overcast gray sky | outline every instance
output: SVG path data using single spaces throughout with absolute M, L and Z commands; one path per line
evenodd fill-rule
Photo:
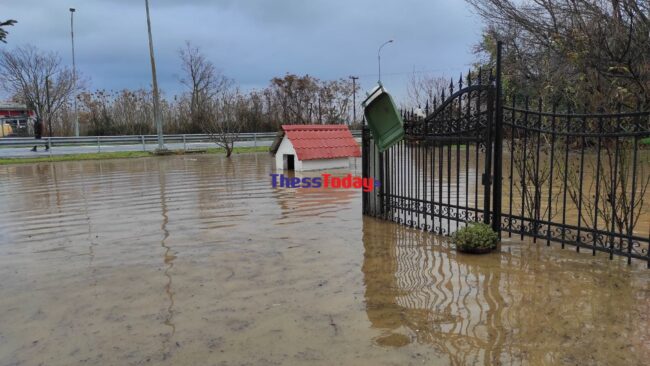
M 413 71 L 458 77 L 459 73 L 468 69 L 475 58 L 470 49 L 480 38 L 481 24 L 464 0 L 150 0 L 153 33 L 160 86 L 167 96 L 180 92 L 178 49 L 188 40 L 198 47 L 228 76 L 236 80 L 244 90 L 265 87 L 271 78 L 288 73 L 309 74 L 322 79 L 333 79 L 355 75 L 359 75 L 363 91 L 370 89 L 377 80 L 377 47 L 390 38 L 396 41 L 382 50 L 382 78 L 385 86 L 400 98 L 404 96 L 407 79 Z M 146 29 L 144 0 L 1 0 L 0 5 L 0 19 L 15 19 L 19 22 L 9 29 L 8 43 L 0 47 L 11 47 L 28 43 L 60 54 L 64 62 L 71 63 L 69 7 L 75 7 L 75 39 L 78 70 L 91 80 L 91 88 L 115 89 L 149 87 L 151 80 Z

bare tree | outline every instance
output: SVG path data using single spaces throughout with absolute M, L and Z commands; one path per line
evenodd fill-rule
M 200 51 L 198 47 L 194 47 L 188 40 L 184 48 L 180 49 L 179 52 L 183 74 L 180 79 L 180 82 L 189 89 L 190 109 L 190 115 L 193 125 L 199 127 L 211 118 L 213 100 L 226 90 L 232 85 L 233 81 L 226 77 L 220 72 L 216 68 L 213 63 L 206 58 Z
M 441 93 L 439 92 L 449 85 L 449 80 L 442 77 L 435 77 L 425 74 L 419 74 L 414 71 L 410 77 L 407 86 L 408 103 L 410 107 L 418 107 L 423 108 L 427 103 L 432 103 L 433 99 Z
M 551 161 L 551 144 L 545 136 L 539 136 L 535 138 L 523 138 L 519 136 L 510 140 L 513 165 L 510 168 L 513 174 L 513 189 L 517 193 L 517 197 L 521 197 L 517 210 L 524 208 L 525 217 L 534 218 L 533 224 L 530 230 L 538 234 L 542 225 L 538 222 L 546 218 L 553 218 L 560 212 L 558 203 L 561 191 L 557 188 L 550 198 L 550 207 L 543 199 L 544 195 L 548 190 L 548 185 L 553 183 L 549 181 L 552 169 L 557 171 L 560 167 L 557 159 Z M 539 154 L 525 153 L 534 151 L 539 144 Z
M 61 58 L 55 53 L 49 53 L 43 52 L 32 46 L 28 45 L 9 50 L 0 50 L 0 84 L 5 91 L 13 95 L 18 100 L 34 107 L 36 115 L 46 122 L 65 105 L 76 92 L 76 88 L 72 71 L 61 64 Z M 49 80 L 49 102 L 46 96 L 46 80 Z
M 239 91 L 233 88 L 233 81 L 219 72 L 211 61 L 206 58 L 197 47 L 193 47 L 190 42 L 186 42 L 185 48 L 179 50 L 183 73 L 180 82 L 189 89 L 190 111 L 192 124 L 209 136 L 212 141 L 226 150 L 226 156 L 230 157 L 234 148 L 234 143 L 242 129 L 242 123 L 240 118 L 243 98 Z
M 202 131 L 209 135 L 210 139 L 226 151 L 226 157 L 230 157 L 234 149 L 234 144 L 238 139 L 243 127 L 243 114 L 246 109 L 246 98 L 240 94 L 239 90 L 235 89 L 222 92 L 212 100 L 212 108 L 213 114 L 211 118 L 205 119 L 201 122 Z
M 610 237 L 603 242 L 619 249 L 624 249 L 627 241 L 623 237 L 633 234 L 644 214 L 646 199 L 646 193 L 650 187 L 650 175 L 648 168 L 650 161 L 646 155 L 641 154 L 635 166 L 633 157 L 634 149 L 630 141 L 613 141 L 607 138 L 602 148 L 602 159 L 590 159 L 582 171 L 589 172 L 594 175 L 594 179 L 585 181 L 580 175 L 581 170 L 578 158 L 567 165 L 563 174 L 567 176 L 568 183 L 567 190 L 570 198 L 576 206 L 581 204 L 580 219 L 585 223 L 596 227 L 597 223 L 606 230 L 620 234 L 619 238 Z M 635 195 L 630 194 L 635 190 Z M 597 170 L 601 173 L 596 175 Z

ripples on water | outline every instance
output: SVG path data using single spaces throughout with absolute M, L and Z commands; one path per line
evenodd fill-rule
M 0 365 L 45 363 L 49 365 L 88 364 L 363 364 L 619 364 L 640 365 L 650 358 L 649 304 L 649 275 L 639 266 L 528 243 L 504 242 L 501 252 L 479 257 L 458 255 L 432 235 L 361 216 L 361 193 L 349 190 L 275 189 L 269 184 L 272 161 L 266 154 L 249 154 L 227 159 L 214 155 L 10 166 L 0 166 L 0 278 Z M 359 160 L 352 173 L 360 174 Z
M 428 234 L 398 227 L 388 232 L 377 227 L 383 223 L 371 221 L 364 224 L 364 243 L 366 250 L 363 271 L 365 275 L 367 310 L 370 321 L 376 328 L 392 330 L 378 341 L 400 334 L 406 334 L 411 341 L 432 346 L 449 357 L 450 363 L 458 365 L 475 364 L 641 364 L 650 354 L 647 312 L 650 308 L 648 278 L 641 268 L 631 274 L 622 263 L 612 263 L 609 267 L 602 261 L 591 263 L 583 256 L 528 244 L 504 243 L 500 252 L 485 257 L 458 254 Z

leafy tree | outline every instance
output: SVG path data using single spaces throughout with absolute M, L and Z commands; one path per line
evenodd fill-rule
M 485 26 L 483 39 L 476 48 L 477 52 L 487 56 L 485 63 L 494 63 L 496 39 L 504 41 L 504 80 L 508 90 L 541 97 L 580 108 L 595 109 L 601 105 L 611 109 L 618 102 L 633 108 L 639 103 L 650 107 L 650 2 L 635 0 L 467 0 L 484 20 Z
M 6 38 L 8 34 L 8 32 L 4 29 L 3 28 L 10 26 L 12 26 L 18 22 L 15 20 L 11 19 L 6 21 L 0 22 L 0 42 L 5 43 L 6 43 Z

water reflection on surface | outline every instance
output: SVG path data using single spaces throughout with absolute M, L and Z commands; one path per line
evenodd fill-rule
M 640 265 L 626 266 L 624 262 L 515 241 L 504 243 L 499 253 L 478 257 L 458 255 L 443 242 L 429 234 L 379 220 L 361 217 L 361 195 L 358 191 L 272 188 L 270 180 L 272 161 L 266 154 L 249 154 L 226 159 L 219 156 L 179 156 L 130 160 L 74 162 L 0 167 L 0 338 L 0 365 L 209 364 L 225 365 L 330 364 L 358 365 L 575 364 L 642 365 L 650 356 L 650 274 Z
M 366 220 L 364 226 L 365 257 L 363 266 L 368 316 L 373 326 L 385 332 L 376 340 L 379 344 L 401 347 L 413 342 L 429 345 L 449 357 L 449 363 L 454 365 L 483 364 L 643 364 L 650 355 L 648 324 L 649 294 L 647 274 L 639 273 L 640 279 L 618 263 L 585 263 L 585 258 L 569 252 L 553 251 L 533 245 L 509 242 L 502 244 L 501 252 L 483 256 L 457 254 L 431 235 L 395 225 L 386 226 L 383 222 Z

